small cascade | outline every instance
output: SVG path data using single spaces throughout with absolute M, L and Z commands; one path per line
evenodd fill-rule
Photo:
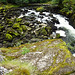
M 55 22 L 55 26 L 59 29 L 59 28 L 63 28 L 61 29 L 65 31 L 66 37 L 66 39 L 68 42 L 75 41 L 75 29 L 71 26 L 67 20 L 67 18 L 62 16 L 58 14 L 53 14 L 53 16 L 57 18 L 59 20 L 60 24 L 56 24 Z M 63 31 L 63 33 L 59 30 L 58 30 L 55 32 L 59 31 L 61 35 L 64 33 Z

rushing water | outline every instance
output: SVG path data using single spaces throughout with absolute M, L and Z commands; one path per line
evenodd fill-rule
M 59 33 L 60 35 L 60 36 L 68 38 L 66 40 L 70 42 L 70 41 L 74 41 L 75 37 L 75 30 L 69 23 L 67 19 L 69 19 L 61 15 L 57 14 L 53 14 L 49 12 L 43 12 L 41 15 L 40 12 L 38 12 L 32 9 L 32 10 L 25 8 L 23 9 L 22 7 L 23 12 L 24 10 L 28 10 L 28 12 L 24 14 L 22 14 L 17 18 L 20 18 L 24 16 L 34 16 L 32 14 L 36 15 L 35 16 L 35 20 L 39 21 L 46 24 L 48 22 L 46 21 L 51 21 L 51 19 L 54 19 L 49 15 L 52 14 L 54 18 L 55 16 L 56 20 L 57 18 L 60 23 L 60 24 L 55 23 L 55 25 L 58 29 L 57 28 L 56 33 Z M 61 28 L 61 29 L 60 30 L 60 28 Z
M 56 23 L 53 25 L 57 27 L 57 31 L 56 29 L 55 33 L 59 33 L 63 40 L 67 42 L 65 43 L 67 43 L 75 41 L 75 29 L 69 24 L 68 20 L 69 19 L 59 14 L 54 14 L 49 11 L 50 12 L 42 12 L 42 14 L 39 13 L 41 12 L 36 12 L 38 11 L 31 9 L 24 8 L 20 9 L 24 11 L 27 10 L 29 10 L 27 12 L 23 14 L 22 12 L 21 15 L 17 18 L 21 18 L 25 16 L 35 16 L 35 21 L 41 22 L 42 23 L 47 24 L 47 21 L 52 21 L 53 17 L 56 18 L 59 22 L 59 24 Z M 34 25 L 39 25 L 35 23 Z M 51 17 L 51 15 L 52 15 L 52 16 Z
M 64 32 L 65 30 L 66 38 L 67 38 L 66 41 L 67 39 L 70 43 L 70 41 L 74 41 L 75 39 L 75 30 L 69 23 L 66 19 L 67 19 L 67 18 L 57 14 L 53 14 L 53 16 L 57 18 L 59 20 L 60 24 L 55 24 L 55 27 L 56 25 L 59 30 L 60 27 L 63 28 Z M 60 31 L 59 32 L 62 34 Z

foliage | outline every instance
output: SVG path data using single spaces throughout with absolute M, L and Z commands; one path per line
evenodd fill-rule
M 61 2 L 64 0 L 52 0 L 52 4 L 57 5 L 55 4 L 59 5 L 63 3 Z
M 6 2 L 11 3 L 12 3 L 21 5 L 27 3 L 42 3 L 47 2 L 52 0 L 0 0 L 0 2 L 3 2 L 8 3 Z
M 75 13 L 75 0 L 52 0 L 52 4 L 55 5 L 59 5 L 57 6 L 61 8 L 60 12 L 65 13 L 67 14 L 65 15 L 69 15 Z
M 61 3 L 63 4 L 63 9 L 60 11 L 65 12 L 66 12 L 67 15 L 74 13 L 75 9 L 74 5 L 75 3 L 73 0 L 65 0 Z
M 24 47 L 21 49 L 23 50 L 22 53 L 23 55 L 29 52 L 30 50 L 28 48 Z

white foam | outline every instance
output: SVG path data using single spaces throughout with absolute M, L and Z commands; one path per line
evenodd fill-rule
M 25 15 L 22 14 L 17 18 L 21 18 Z
M 45 14 L 47 16 L 51 13 L 47 12 L 43 12 L 43 14 Z
M 73 55 L 75 58 L 75 53 Z
M 61 35 L 59 36 L 66 37 L 65 31 L 61 30 L 57 30 L 56 33 L 57 33 Z
M 63 17 L 60 15 L 53 14 L 54 18 L 55 17 L 59 20 L 60 24 L 56 24 L 54 25 L 58 27 L 57 28 L 61 27 L 66 29 L 67 31 L 68 29 L 69 34 L 74 37 L 75 37 L 75 30 L 70 24 L 69 26 L 69 22 L 65 19 L 67 18 Z

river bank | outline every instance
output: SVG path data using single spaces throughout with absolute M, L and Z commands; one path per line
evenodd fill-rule
M 54 18 L 53 11 L 55 15 L 57 15 L 56 12 L 58 9 L 55 11 L 54 12 L 55 8 L 51 9 L 53 8 L 49 6 L 30 6 L 32 5 L 25 7 L 20 7 L 8 9 L 1 9 L 1 16 L 0 14 L 1 18 L 0 24 L 1 26 L 0 30 L 1 34 L 0 32 L 1 35 L 0 40 L 1 38 L 0 42 L 1 40 L 0 46 L 3 47 L 1 46 L 7 47 L 14 46 L 18 46 L 22 44 L 26 43 L 41 41 L 46 39 L 50 39 L 53 38 L 52 33 L 54 32 L 56 33 L 57 31 L 57 34 L 55 34 L 56 39 L 57 38 L 64 37 L 65 35 L 65 38 L 67 33 L 68 38 L 67 36 L 67 39 L 63 38 L 64 41 L 66 41 L 66 40 L 70 42 L 67 43 L 69 43 L 73 41 L 74 43 L 74 41 L 74 37 L 73 39 L 74 34 L 72 31 L 74 31 L 74 29 L 72 29 L 71 25 L 68 30 L 67 28 L 66 34 L 65 33 L 63 30 L 65 29 L 59 26 L 61 26 L 60 24 L 62 24 L 63 27 L 63 23 L 66 25 L 64 26 L 65 28 L 68 24 L 69 26 L 69 19 L 61 15 L 58 16 L 65 18 L 64 19 L 60 18 L 61 19 L 65 21 L 61 22 L 63 21 L 59 22 L 59 18 L 55 17 Z M 57 24 L 55 27 L 55 23 L 56 25 L 57 23 L 60 28 L 57 27 Z M 70 35 L 73 35 L 72 36 L 71 36 L 71 38 L 70 39 Z M 70 34 L 70 31 L 71 32 L 73 33 Z M 73 40 L 71 41 L 70 41 L 72 38 Z M 59 13 L 58 11 L 57 13 Z M 74 44 L 73 42 L 73 46 Z
M 5 75 L 25 75 L 70 75 L 68 74 L 74 75 L 75 73 L 75 59 L 70 51 L 71 48 L 73 50 L 75 49 L 75 43 L 72 43 L 73 47 L 70 47 L 70 45 L 68 45 L 69 47 L 68 47 L 67 47 L 66 43 L 62 40 L 60 39 L 68 40 L 69 42 L 73 38 L 75 33 L 74 32 L 75 28 L 74 30 L 71 25 L 69 23 L 69 19 L 65 17 L 62 15 L 54 13 L 51 12 L 52 8 L 49 10 L 50 7 L 43 7 L 45 6 L 39 7 L 41 6 L 37 7 L 33 6 L 32 7 L 26 6 L 28 7 L 16 7 L 5 9 L 2 8 L 0 11 L 0 48 L 0 74 L 2 75 L 6 74 Z M 60 33 L 58 32 L 59 30 L 60 32 Z M 75 42 L 73 40 L 71 41 Z M 70 48 L 70 49 L 69 50 L 68 49 L 69 48 Z M 5 48 L 6 47 L 8 48 Z M 74 51 L 73 52 L 74 54 Z

